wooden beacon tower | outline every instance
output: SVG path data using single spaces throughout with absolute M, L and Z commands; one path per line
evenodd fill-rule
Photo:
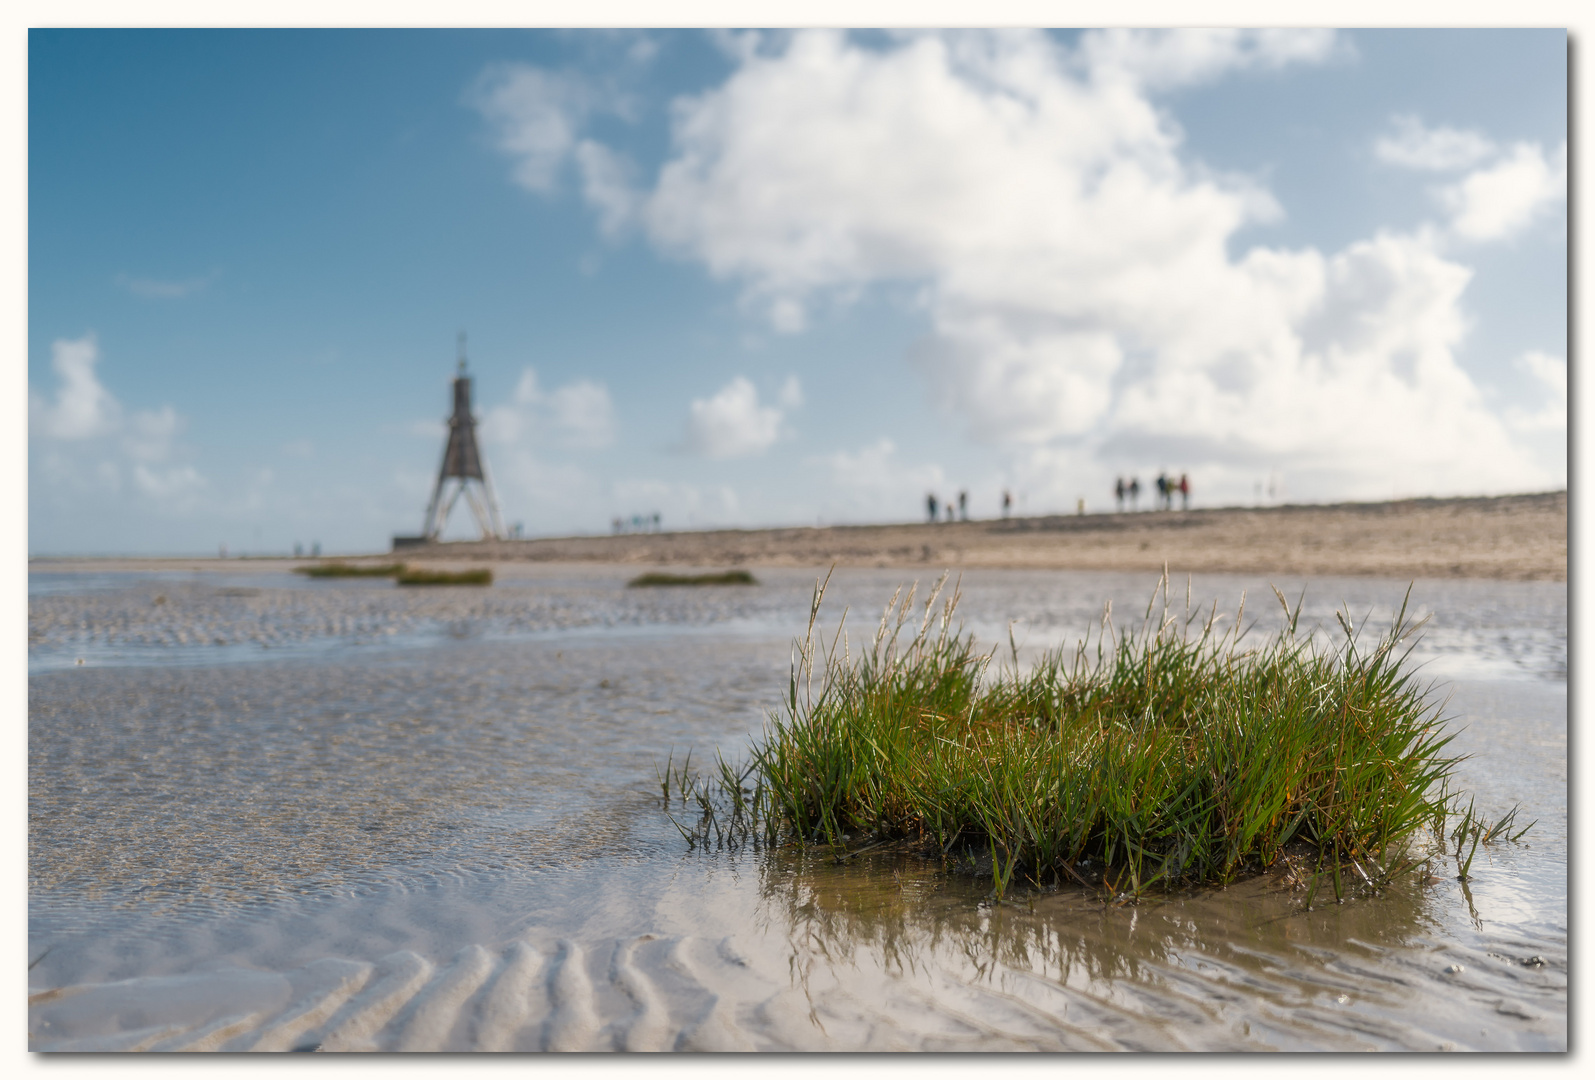
M 483 540 L 505 539 L 507 535 L 495 495 L 476 436 L 476 422 L 471 410 L 471 379 L 466 373 L 465 336 L 462 332 L 459 338 L 458 372 L 452 381 L 453 410 L 448 420 L 448 434 L 440 469 L 426 513 L 422 535 L 415 537 L 394 536 L 394 548 L 436 542 L 440 539 L 454 505 L 463 496 L 481 531 Z

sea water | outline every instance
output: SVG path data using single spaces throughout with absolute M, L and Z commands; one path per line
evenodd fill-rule
M 837 862 L 825 852 L 690 850 L 671 819 L 693 814 L 659 788 L 664 766 L 740 759 L 788 688 L 793 639 L 806 631 L 816 575 L 800 570 L 758 570 L 759 586 L 631 590 L 625 568 L 504 566 L 493 587 L 402 589 L 385 580 L 309 580 L 281 571 L 29 575 L 29 1035 L 34 1050 L 1033 1049 L 1566 1049 L 1567 1041 L 1566 587 L 1559 583 L 1416 581 L 1407 611 L 1430 620 L 1412 657 L 1456 731 L 1457 782 L 1491 818 L 1519 804 L 1524 842 L 1482 848 L 1465 883 L 1448 862 L 1376 897 L 1306 899 L 1275 876 L 1113 905 L 1094 893 L 1066 887 L 991 897 L 990 881 L 896 849 Z M 1302 626 L 1337 635 L 1336 608 L 1377 636 L 1403 601 L 1404 581 L 1204 576 L 1156 595 L 1150 575 L 990 570 L 963 573 L 957 611 L 967 630 L 1022 664 L 1083 636 L 1163 617 L 1241 619 L 1261 639 L 1283 618 L 1270 584 L 1303 603 Z M 829 641 L 845 608 L 848 641 L 866 640 L 907 571 L 836 570 L 820 614 Z

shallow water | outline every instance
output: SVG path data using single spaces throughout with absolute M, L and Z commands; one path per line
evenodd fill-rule
M 1273 877 L 1114 908 L 1071 888 L 990 902 L 989 883 L 896 850 L 866 854 L 841 866 L 817 856 L 689 852 L 661 808 L 655 769 L 670 755 L 737 755 L 786 687 L 792 637 L 804 630 L 813 575 L 761 570 L 758 588 L 628 590 L 620 568 L 508 568 L 491 589 L 399 589 L 384 581 L 309 581 L 289 575 L 33 575 L 30 585 L 30 1044 L 36 1049 L 1038 1048 L 1565 1049 L 1567 988 L 1566 589 L 1559 584 L 1417 582 L 1410 608 L 1433 618 L 1414 658 L 1448 688 L 1464 762 L 1458 779 L 1494 815 L 1520 802 L 1537 824 L 1524 843 L 1480 854 L 1466 889 L 1449 873 L 1368 899 L 1303 908 L 1303 896 Z M 982 640 L 1007 648 L 1010 625 L 1022 662 L 1099 624 L 1108 598 L 1116 626 L 1142 619 L 1154 583 L 1138 574 L 966 572 L 959 612 Z M 1308 583 L 1304 623 L 1331 626 L 1341 603 L 1377 632 L 1406 587 L 1386 580 L 1318 579 Z M 865 636 L 903 574 L 838 570 L 824 605 Z M 1243 589 L 1259 635 L 1277 624 L 1281 611 L 1265 581 L 1213 576 L 1192 582 L 1193 606 L 1234 608 Z M 1294 600 L 1304 582 L 1275 581 Z M 1184 583 L 1170 590 L 1183 618 Z

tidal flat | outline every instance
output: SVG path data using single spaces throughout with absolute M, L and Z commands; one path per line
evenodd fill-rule
M 761 568 L 759 589 L 627 589 L 634 567 L 503 564 L 489 588 L 408 590 L 381 580 L 310 581 L 283 570 L 30 574 L 29 649 L 29 1036 L 32 1050 L 765 1049 L 1565 1050 L 1567 1046 L 1567 594 L 1564 583 L 1418 579 L 1411 610 L 1433 616 L 1413 658 L 1440 688 L 1463 761 L 1454 779 L 1492 820 L 1516 805 L 1535 828 L 1519 843 L 1482 848 L 1465 884 L 1446 863 L 1374 895 L 1313 904 L 1281 873 L 1105 904 L 1099 891 L 1059 883 L 992 896 L 992 877 L 889 846 L 839 862 L 821 849 L 689 849 L 661 805 L 657 768 L 668 759 L 741 758 L 787 691 L 794 639 L 805 631 L 815 573 Z M 967 570 L 959 610 L 977 640 L 1006 649 L 1011 626 L 1021 663 L 1080 638 L 1110 600 L 1121 613 L 1144 607 L 1156 576 L 1094 571 Z M 1200 575 L 1190 583 L 1197 602 L 1231 607 L 1244 590 L 1260 635 L 1280 616 L 1268 585 L 1306 596 L 1302 622 L 1334 634 L 1337 607 L 1387 623 L 1408 583 L 1385 578 Z M 908 573 L 844 568 L 832 577 L 825 606 L 865 632 Z

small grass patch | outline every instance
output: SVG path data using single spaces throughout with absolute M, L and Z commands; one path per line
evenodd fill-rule
M 659 572 L 652 572 L 641 575 L 628 582 L 629 587 L 711 586 L 716 585 L 757 585 L 757 581 L 751 573 L 745 570 L 731 570 L 722 572 L 693 575 L 684 575 Z
M 452 585 L 472 585 L 481 586 L 490 585 L 493 580 L 493 571 L 487 568 L 458 571 L 403 570 L 395 576 L 396 583 L 403 586 Z
M 314 565 L 296 567 L 294 572 L 317 578 L 391 577 L 405 572 L 406 568 L 404 563 L 372 565 L 368 564 L 352 564 L 341 562 L 331 562 Z
M 676 825 L 691 845 L 831 845 L 844 858 L 873 845 L 907 840 L 991 873 L 997 899 L 1015 883 L 1080 882 L 1131 899 L 1156 886 L 1221 884 L 1280 863 L 1309 869 L 1313 893 L 1325 882 L 1339 899 L 1358 882 L 1374 891 L 1454 844 L 1459 876 L 1465 880 L 1478 843 L 1521 836 L 1512 813 L 1492 826 L 1461 805 L 1447 785 L 1456 763 L 1438 706 L 1406 665 L 1420 622 L 1408 618 L 1405 600 L 1387 632 L 1367 647 L 1348 616 L 1337 613 L 1342 637 L 1326 646 L 1298 628 L 1299 613 L 1276 591 L 1286 622 L 1274 639 L 1243 648 L 1244 596 L 1232 622 L 1216 610 L 1171 616 L 1166 576 L 1138 629 L 1118 632 L 1106 606 L 1097 639 L 1047 653 L 1028 673 L 981 650 L 954 624 L 957 588 L 944 598 L 941 582 L 919 610 L 911 590 L 893 596 L 868 647 L 854 651 L 839 626 L 828 647 L 814 632 L 825 585 L 815 589 L 808 633 L 798 641 L 787 694 L 743 766 L 720 761 L 707 779 L 666 763 L 661 792 L 700 810 L 694 826 Z

